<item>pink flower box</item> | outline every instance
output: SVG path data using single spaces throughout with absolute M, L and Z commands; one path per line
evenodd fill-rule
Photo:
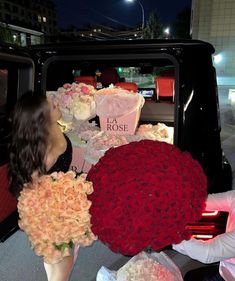
M 85 148 L 81 147 L 73 146 L 73 150 L 72 161 L 70 167 L 71 170 L 77 173 L 81 173 L 82 172 L 87 173 L 90 169 L 92 165 L 85 161 L 84 156 Z
M 84 163 L 83 170 L 84 173 L 88 173 L 90 169 L 92 166 L 92 164 L 88 163 L 85 159 Z
M 127 134 L 130 135 L 135 134 L 136 129 L 139 121 L 140 115 L 140 109 L 138 109 L 128 114 L 124 115 L 120 117 L 113 117 L 115 118 L 109 117 L 99 117 L 100 122 L 101 130 L 109 133 L 115 135 L 123 135 Z

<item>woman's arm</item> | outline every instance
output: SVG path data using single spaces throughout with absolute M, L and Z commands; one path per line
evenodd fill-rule
M 47 278 L 48 281 L 68 281 L 74 265 L 76 261 L 78 255 L 79 247 L 77 244 L 74 248 L 73 256 L 68 256 L 63 258 L 63 260 L 58 263 L 54 264 L 49 264 L 44 262 L 44 267 L 46 272 Z
M 222 234 L 212 239 L 204 241 L 202 240 L 197 240 L 193 238 L 189 240 L 185 240 L 178 244 L 173 244 L 173 249 L 179 252 L 203 263 L 212 263 L 235 257 L 235 231 L 230 232 Z
M 206 204 L 206 210 L 212 210 L 225 211 L 229 212 L 231 208 L 231 205 L 232 201 L 235 201 L 235 190 L 230 191 L 225 192 L 221 193 L 213 194 L 208 195 L 207 201 Z
M 47 276 L 47 280 L 50 281 L 68 281 L 74 264 L 72 256 L 68 256 L 64 258 L 63 259 L 61 262 L 54 264 L 48 264 L 44 262 L 44 266 Z

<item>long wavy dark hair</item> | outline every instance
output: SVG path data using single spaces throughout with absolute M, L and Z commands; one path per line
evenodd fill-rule
M 23 188 L 24 184 L 32 181 L 32 174 L 36 171 L 39 175 L 46 174 L 45 158 L 48 141 L 50 117 L 50 107 L 45 95 L 33 94 L 33 92 L 28 92 L 19 99 L 14 109 L 12 116 L 12 129 L 11 142 L 9 146 L 9 169 L 10 191 L 12 193 L 17 197 L 19 196 L 20 192 Z

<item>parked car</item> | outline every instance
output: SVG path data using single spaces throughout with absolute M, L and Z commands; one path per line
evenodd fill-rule
M 87 83 L 91 82 L 97 88 L 103 88 L 101 76 L 109 69 L 116 69 L 115 81 L 111 79 L 113 74 L 104 78 L 112 83 L 121 83 L 136 84 L 139 93 L 143 95 L 146 101 L 140 116 L 140 124 L 147 123 L 156 124 L 160 122 L 174 128 L 173 143 L 182 150 L 190 152 L 194 158 L 198 160 L 202 166 L 208 179 L 208 193 L 215 193 L 230 190 L 232 185 L 232 178 L 231 167 L 224 155 L 221 146 L 220 133 L 221 129 L 220 122 L 216 74 L 212 61 L 214 50 L 213 46 L 208 43 L 196 40 L 186 40 L 182 41 L 174 40 L 128 40 L 124 41 L 114 41 L 80 42 L 33 46 L 27 49 L 1 44 L 0 49 L 0 80 L 1 84 L 0 95 L 0 165 L 1 193 L 7 197 L 1 196 L 0 209 L 0 235 L 3 240 L 17 228 L 17 221 L 16 200 L 8 193 L 7 172 L 7 147 L 9 131 L 9 119 L 10 113 L 16 101 L 25 91 L 32 90 L 44 93 L 48 91 L 55 91 L 65 83 L 71 83 L 75 81 L 82 81 L 85 75 Z M 219 220 L 220 214 L 216 214 L 215 234 L 224 230 L 224 223 Z M 201 231 L 201 223 L 199 228 L 194 225 L 191 229 L 195 235 Z M 211 224 L 215 221 L 212 215 Z

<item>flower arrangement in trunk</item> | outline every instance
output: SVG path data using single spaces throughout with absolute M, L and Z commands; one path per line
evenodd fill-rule
M 178 243 L 182 240 L 190 237 L 190 232 L 186 229 L 186 225 L 200 219 L 201 214 L 205 207 L 205 200 L 207 196 L 207 179 L 199 163 L 190 156 L 189 152 L 184 152 L 169 143 L 147 140 L 143 140 L 138 142 L 132 142 L 128 144 L 114 148 L 109 149 L 96 165 L 92 167 L 88 174 L 88 179 L 93 182 L 94 192 L 87 197 L 93 202 L 90 211 L 91 215 L 92 231 L 98 238 L 109 246 L 112 251 L 121 253 L 124 255 L 134 255 L 149 247 L 157 251 L 173 243 Z
M 76 84 L 78 83 L 66 83 L 62 87 L 58 88 L 57 93 L 57 97 L 62 114 L 63 120 L 65 121 L 72 122 L 73 118 L 77 121 L 83 122 L 91 119 L 96 116 L 96 107 L 95 102 L 94 95 L 96 91 L 93 86 L 82 83 Z

